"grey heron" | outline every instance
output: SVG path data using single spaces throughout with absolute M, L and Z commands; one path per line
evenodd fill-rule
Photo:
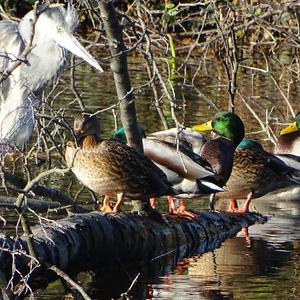
M 48 83 L 60 75 L 66 65 L 68 52 L 72 52 L 75 55 L 83 59 L 99 71 L 102 72 L 102 68 L 89 52 L 83 47 L 73 35 L 74 31 L 78 24 L 78 18 L 75 9 L 70 5 L 66 8 L 59 4 L 52 4 L 45 8 L 40 14 L 36 20 L 34 31 L 32 25 L 36 12 L 33 10 L 29 12 L 21 19 L 19 23 L 13 21 L 7 20 L 0 21 L 0 74 L 6 70 L 16 61 L 30 41 L 33 33 L 32 45 L 32 49 L 27 56 L 25 62 L 23 62 L 0 84 L 0 150 L 4 144 L 21 147 L 28 141 L 32 133 L 34 125 L 34 114 L 39 106 L 41 92 L 44 90 Z

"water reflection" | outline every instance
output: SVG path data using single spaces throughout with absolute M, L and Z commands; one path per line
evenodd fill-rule
M 171 275 L 170 286 L 163 283 L 166 277 L 162 277 L 162 283 L 155 286 L 156 294 L 159 299 L 203 299 L 251 299 L 295 299 L 300 296 L 299 283 L 299 257 L 300 253 L 299 246 L 300 235 L 299 226 L 300 221 L 299 214 L 300 202 L 280 200 L 274 204 L 274 199 L 260 199 L 252 201 L 258 211 L 271 216 L 269 222 L 263 225 L 254 225 L 249 228 L 250 242 L 240 235 L 224 242 L 222 246 L 214 251 L 206 253 L 200 257 L 189 259 L 189 263 L 186 269 L 187 274 L 183 276 L 176 274 Z M 181 292 L 168 295 L 168 288 L 173 287 L 173 282 Z M 186 288 L 180 284 L 182 280 L 190 286 Z

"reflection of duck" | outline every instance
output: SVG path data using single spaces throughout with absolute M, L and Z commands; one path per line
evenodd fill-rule
M 274 153 L 279 154 L 291 154 L 295 155 L 300 156 L 300 113 L 298 113 L 295 117 L 295 121 L 281 131 L 276 145 L 274 151 Z
M 205 293 L 209 295 L 218 295 L 218 297 L 205 297 L 205 299 L 284 299 L 293 298 L 294 290 L 287 288 L 284 293 L 285 297 L 280 293 L 275 292 L 277 285 L 285 279 L 289 288 L 295 281 L 295 274 L 298 266 L 290 267 L 291 259 L 291 254 L 293 246 L 289 243 L 282 247 L 269 242 L 269 236 L 263 241 L 260 235 L 258 239 L 252 239 L 250 248 L 247 241 L 241 237 L 237 237 L 226 240 L 222 246 L 213 252 L 208 252 L 196 259 L 190 259 L 190 263 L 188 270 L 189 280 L 194 283 L 198 282 L 198 287 L 197 291 Z M 256 225 L 250 228 L 256 227 L 264 230 L 264 226 Z M 279 236 L 284 235 L 282 230 Z M 287 266 L 290 271 L 287 272 Z
M 74 121 L 74 131 L 79 141 L 80 148 L 76 148 L 75 143 L 69 141 L 65 153 L 66 160 L 68 165 L 72 166 L 72 170 L 78 179 L 86 186 L 95 192 L 105 195 L 102 210 L 108 212 L 118 212 L 125 195 L 133 199 L 138 199 L 146 201 L 149 197 L 165 195 L 173 195 L 174 191 L 168 182 L 165 174 L 146 157 L 123 143 L 113 140 L 105 140 L 100 138 L 100 125 L 98 120 L 95 116 L 87 114 L 79 114 Z M 117 202 L 112 210 L 109 204 L 109 196 L 117 194 Z
M 200 195 L 223 191 L 223 189 L 210 181 L 218 180 L 215 176 L 206 160 L 189 149 L 195 147 L 199 147 L 203 140 L 203 135 L 189 130 L 184 130 L 179 135 L 179 146 L 175 142 L 175 133 L 174 128 L 170 130 L 151 134 L 147 138 L 143 138 L 144 154 L 150 159 L 167 175 L 168 180 L 179 193 L 180 198 L 193 198 Z M 187 211 L 184 200 L 180 199 L 178 209 L 175 205 L 172 197 L 168 197 L 169 203 L 169 211 L 174 214 L 185 215 L 191 217 L 195 217 L 191 212 Z M 114 138 L 126 142 L 125 130 L 121 128 L 114 134 Z
M 293 168 L 290 167 L 271 153 L 264 151 L 262 146 L 257 142 L 249 140 L 244 140 L 238 147 L 235 152 L 233 167 L 231 175 L 226 185 L 228 191 L 220 193 L 218 194 L 222 197 L 231 198 L 230 210 L 235 210 L 237 206 L 236 199 L 242 199 L 247 198 L 247 202 L 250 202 L 252 198 L 257 198 L 262 196 L 269 192 L 285 187 L 297 184 L 300 184 L 300 182 L 291 177 L 294 176 L 299 176 L 299 172 Z

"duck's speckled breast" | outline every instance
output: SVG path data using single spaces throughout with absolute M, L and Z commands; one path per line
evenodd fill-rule
M 131 198 L 147 197 L 151 196 L 164 195 L 172 192 L 171 186 L 167 181 L 165 174 L 148 159 L 131 148 L 124 144 L 113 140 L 103 140 L 96 144 L 83 143 L 83 147 L 76 152 L 74 162 L 72 167 L 72 171 L 83 184 L 95 192 L 107 195 L 114 195 L 120 192 L 124 193 Z M 72 149 L 67 149 L 66 154 L 66 159 L 69 163 L 72 162 Z

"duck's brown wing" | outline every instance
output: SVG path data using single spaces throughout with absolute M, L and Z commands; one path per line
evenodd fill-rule
M 137 195 L 141 194 L 147 196 L 165 195 L 174 193 L 169 183 L 165 174 L 149 159 L 132 148 L 123 143 L 113 140 L 102 140 L 95 148 L 95 154 L 98 155 L 101 162 L 102 168 L 106 168 L 106 172 L 113 182 L 122 189 L 129 195 Z
M 290 168 L 287 166 L 274 156 L 263 151 L 258 151 L 250 149 L 237 149 L 235 153 L 233 169 L 231 175 L 231 176 L 226 185 L 229 193 L 242 194 L 243 190 L 246 198 L 248 192 L 252 191 L 255 197 L 261 196 L 273 190 L 292 184 L 292 181 L 288 174 Z

